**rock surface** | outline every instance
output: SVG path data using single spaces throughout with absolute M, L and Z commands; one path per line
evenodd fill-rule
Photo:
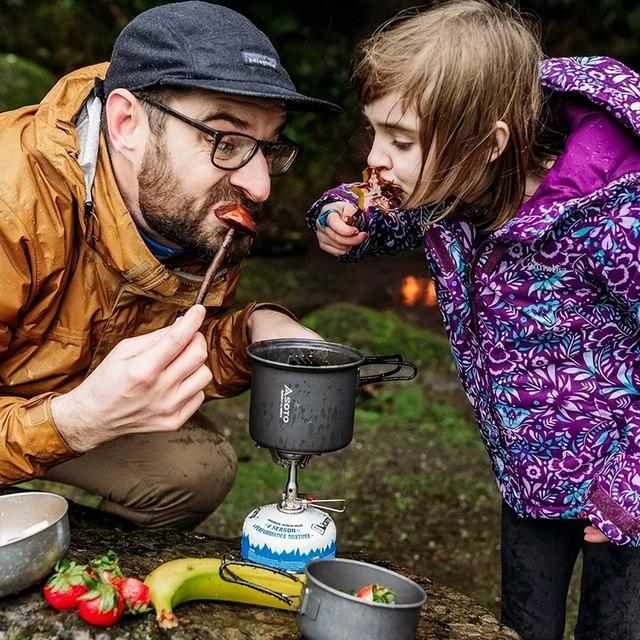
M 181 625 L 175 630 L 163 631 L 158 628 L 153 613 L 124 619 L 115 627 L 103 629 L 88 626 L 73 612 L 56 612 L 47 607 L 38 586 L 0 601 L 0 640 L 153 640 L 167 638 L 178 640 L 298 640 L 300 636 L 297 630 L 295 615 L 284 611 L 221 602 L 193 602 L 180 605 L 177 611 Z M 219 557 L 230 552 L 235 554 L 239 548 L 239 540 L 214 538 L 190 532 L 165 531 L 151 532 L 138 529 L 119 519 L 71 504 L 70 508 L 71 542 L 68 556 L 81 563 L 112 548 L 120 557 L 125 574 L 144 577 L 162 562 L 182 557 Z M 518 640 L 517 634 L 500 624 L 490 612 L 468 597 L 451 589 L 433 584 L 427 579 L 385 563 L 377 563 L 408 575 L 426 589 L 428 600 L 422 612 L 417 640 Z M 350 557 L 371 562 L 372 558 L 351 555 Z

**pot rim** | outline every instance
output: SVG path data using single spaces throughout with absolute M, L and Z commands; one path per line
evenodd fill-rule
M 51 492 L 39 491 L 26 491 L 22 492 L 17 492 L 0 496 L 0 508 L 2 505 L 2 501 L 6 499 L 13 498 L 17 496 L 23 496 L 44 495 L 51 497 L 64 503 L 64 507 L 62 513 L 58 518 L 51 522 L 45 528 L 10 542 L 4 544 L 0 544 L 0 549 L 5 549 L 23 542 L 50 529 L 62 521 L 68 514 L 69 505 L 67 500 L 62 496 Z
M 364 364 L 365 360 L 364 354 L 351 346 L 338 343 L 321 340 L 311 340 L 299 338 L 278 338 L 254 342 L 246 348 L 249 356 L 254 362 L 258 362 L 266 366 L 285 370 L 308 371 L 316 373 L 357 369 Z M 304 365 L 284 363 L 270 360 L 260 355 L 255 354 L 252 350 L 279 345 L 284 346 L 297 347 L 314 346 L 327 348 L 333 348 L 337 351 L 342 351 L 358 358 L 356 361 L 342 364 L 328 365 Z
M 419 609 L 426 603 L 427 597 L 426 590 L 413 580 L 395 571 L 370 563 L 343 558 L 320 558 L 309 562 L 305 567 L 305 573 L 309 582 L 319 588 L 327 591 L 332 594 L 363 605 L 386 609 L 388 610 Z M 345 592 L 339 590 L 318 579 L 309 572 L 309 567 L 322 562 L 336 562 L 373 568 L 409 583 L 418 589 L 422 596 L 420 600 L 413 603 L 397 604 L 390 605 L 390 604 L 365 601 Z

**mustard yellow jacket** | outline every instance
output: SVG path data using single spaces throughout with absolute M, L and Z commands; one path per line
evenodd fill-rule
M 172 323 L 178 310 L 193 303 L 206 265 L 199 263 L 168 267 L 156 260 L 140 237 L 117 188 L 104 141 L 100 136 L 96 173 L 90 196 L 87 192 L 84 173 L 78 162 L 80 147 L 77 120 L 97 76 L 103 77 L 108 65 L 97 65 L 76 71 L 60 80 L 39 105 L 0 114 L 0 153 L 3 161 L 0 176 L 0 483 L 7 484 L 42 474 L 46 468 L 76 455 L 61 438 L 51 417 L 50 398 L 78 386 L 120 340 L 152 331 Z M 205 391 L 209 398 L 231 396 L 244 390 L 249 384 L 249 367 L 246 352 L 246 321 L 255 304 L 229 315 L 219 316 L 232 303 L 240 268 L 236 268 L 216 279 L 205 301 L 209 312 L 202 330 L 208 340 L 213 381 Z M 89 195 L 94 201 L 94 214 L 85 216 L 85 203 Z

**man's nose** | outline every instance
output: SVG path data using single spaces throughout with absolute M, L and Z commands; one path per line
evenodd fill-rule
M 250 200 L 257 203 L 261 203 L 267 200 L 270 194 L 271 186 L 271 178 L 269 174 L 266 159 L 260 149 L 255 155 L 247 164 L 231 173 L 229 183 L 241 189 Z

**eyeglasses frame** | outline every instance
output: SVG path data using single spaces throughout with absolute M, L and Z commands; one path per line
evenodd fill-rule
M 292 140 L 282 135 L 275 142 L 260 140 L 250 135 L 244 133 L 232 131 L 220 131 L 207 126 L 207 125 L 184 114 L 161 102 L 151 98 L 136 96 L 137 99 L 173 116 L 203 133 L 212 137 L 212 147 L 210 157 L 211 162 L 216 168 L 227 171 L 235 171 L 247 165 L 253 158 L 259 150 L 264 154 L 265 150 L 282 144 L 283 143 L 292 148 L 294 152 L 283 170 L 276 173 L 268 173 L 272 177 L 277 177 L 289 170 L 295 160 L 299 155 L 301 151 L 300 146 Z M 233 168 L 221 167 L 214 161 L 214 156 L 221 139 L 226 135 L 238 136 L 252 140 L 255 144 L 254 151 L 246 158 L 242 162 L 239 166 Z

